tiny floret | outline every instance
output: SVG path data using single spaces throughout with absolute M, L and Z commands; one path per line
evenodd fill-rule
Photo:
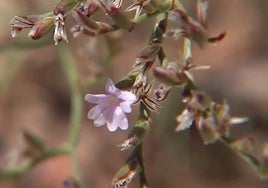
M 132 92 L 126 91 L 122 91 L 116 87 L 115 86 L 111 79 L 109 79 L 106 84 L 105 88 L 106 92 L 106 94 L 88 94 L 84 97 L 87 102 L 96 104 L 96 106 L 91 109 L 88 113 L 87 117 L 93 120 L 96 127 L 99 127 L 106 124 L 109 131 L 113 132 L 117 130 L 119 128 L 125 131 L 128 127 L 128 121 L 126 116 L 125 113 L 129 113 L 132 111 L 131 106 L 132 104 L 136 102 L 137 98 Z
M 67 43 L 68 41 L 67 36 L 65 28 L 64 16 L 60 13 L 59 12 L 56 16 L 55 14 L 55 18 L 54 25 L 55 23 L 54 37 L 55 45 L 57 45 L 63 38 Z

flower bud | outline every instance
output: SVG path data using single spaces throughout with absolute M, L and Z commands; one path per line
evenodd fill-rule
M 112 26 L 106 23 L 102 22 L 97 22 L 92 20 L 85 15 L 81 10 L 76 9 L 72 11 L 72 16 L 75 21 L 77 25 L 74 26 L 71 30 L 71 31 L 75 37 L 82 33 L 91 36 L 93 36 L 97 34 L 105 33 L 112 30 L 113 29 Z
M 142 66 L 142 73 L 143 73 L 151 67 L 154 62 L 156 57 L 158 53 L 161 48 L 161 44 L 160 44 L 157 42 L 153 42 L 153 43 L 147 46 L 141 50 L 137 56 L 136 62 L 134 66 Z
M 10 20 L 11 31 L 11 35 L 12 37 L 16 37 L 21 30 L 27 28 L 32 28 L 37 21 L 40 20 L 40 17 L 36 15 L 33 15 L 29 16 L 16 16 Z
M 11 31 L 11 35 L 12 37 L 16 37 L 20 31 L 26 28 L 31 28 L 31 29 L 28 35 L 30 37 L 33 39 L 38 39 L 42 37 L 48 30 L 52 28 L 54 19 L 52 15 L 53 14 L 47 13 L 49 14 L 38 15 L 20 16 L 16 16 L 10 20 Z
M 153 73 L 154 77 L 158 79 L 162 82 L 169 85 L 179 85 L 183 83 L 182 80 L 179 79 L 177 75 L 175 70 L 166 68 L 161 66 L 157 66 L 159 67 L 154 67 L 153 69 Z
M 29 32 L 28 36 L 35 40 L 38 39 L 39 39 L 52 28 L 54 20 L 54 18 L 52 17 L 46 17 L 42 19 L 37 22 L 36 23 Z

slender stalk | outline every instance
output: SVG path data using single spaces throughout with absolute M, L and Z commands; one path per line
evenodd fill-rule
M 78 156 L 75 150 L 74 149 L 71 153 L 71 157 L 73 166 L 74 176 L 74 180 L 76 188 L 81 188 L 83 186 L 82 181 L 82 176 L 80 171 L 80 167 L 79 163 Z
M 77 154 L 75 148 L 78 142 L 78 141 L 80 134 L 82 118 L 83 111 L 83 107 L 82 103 L 83 101 L 81 92 L 77 82 L 77 70 L 74 64 L 74 62 L 70 52 L 67 52 L 66 48 L 61 48 L 60 51 L 61 63 L 69 84 L 71 92 L 71 108 L 70 125 L 68 143 L 71 149 L 71 155 L 74 171 L 74 179 L 77 185 L 77 187 L 82 187 L 82 181 L 81 174 L 79 168 L 79 163 L 77 158 Z
M 33 167 L 47 159 L 53 157 L 65 154 L 68 154 L 70 151 L 68 147 L 60 147 L 62 148 L 52 149 L 48 149 L 43 152 L 32 160 L 28 162 L 24 163 L 15 169 L 0 169 L 0 182 L 6 180 L 8 180 L 15 177 L 18 177 L 26 173 L 32 169 Z
M 139 174 L 140 182 L 140 188 L 148 188 L 149 186 L 146 178 L 144 166 L 142 153 L 143 149 L 143 145 L 142 143 L 137 146 L 138 152 L 137 158 L 139 162 L 140 166 L 141 169 Z

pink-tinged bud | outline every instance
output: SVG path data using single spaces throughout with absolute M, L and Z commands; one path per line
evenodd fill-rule
M 175 9 L 177 10 L 172 11 L 169 17 L 169 19 L 176 22 L 182 26 L 183 27 L 185 27 L 185 32 L 187 36 L 188 37 L 192 39 L 201 47 L 203 47 L 208 41 L 208 34 L 206 28 L 200 23 L 196 21 L 192 18 L 189 16 L 188 16 L 186 12 L 180 9 Z
M 32 28 L 35 23 L 39 20 L 40 20 L 40 16 L 39 18 L 37 15 L 34 15 L 30 16 L 16 16 L 10 20 L 11 31 L 11 35 L 12 37 L 16 37 L 21 30 L 27 28 Z
M 46 17 L 42 19 L 37 22 L 36 23 L 32 28 L 29 33 L 28 36 L 35 40 L 40 38 L 48 31 L 53 27 L 54 18 L 52 17 Z
M 72 17 L 76 23 L 78 25 L 85 26 L 91 28 L 93 30 L 97 30 L 98 28 L 98 24 L 97 26 L 96 22 L 93 21 L 85 15 L 84 15 L 82 11 L 75 9 L 72 12 Z
M 79 36 L 82 33 L 90 36 L 94 36 L 97 34 L 105 33 L 112 30 L 113 28 L 112 26 L 106 23 L 102 22 L 98 22 L 94 21 L 85 15 L 82 11 L 78 9 L 74 9 L 72 12 L 72 16 L 76 24 L 71 30 L 74 36 L 75 37 Z
M 151 45 L 147 46 L 143 49 L 141 50 L 137 56 L 136 65 L 139 65 L 141 63 L 153 62 L 155 59 L 161 47 L 161 44 L 160 44 L 156 42 L 157 43 L 152 43 Z
M 20 16 L 16 16 L 10 20 L 11 31 L 11 35 L 12 37 L 16 37 L 20 31 L 27 28 L 31 28 L 31 29 L 28 35 L 30 37 L 33 39 L 39 39 L 45 33 L 50 29 L 52 28 L 53 24 L 54 16 L 53 18 L 52 14 L 48 13 L 49 14 L 38 15 Z
M 160 80 L 160 81 L 166 83 L 164 84 L 173 85 L 179 85 L 183 83 L 183 81 L 179 79 L 178 75 L 176 74 L 176 70 L 168 69 L 164 67 L 160 66 L 156 67 L 154 67 L 153 72 L 154 77 Z
M 54 38 L 55 44 L 56 46 L 63 38 L 67 43 L 68 41 L 65 28 L 65 24 L 63 15 L 60 13 L 56 15 L 55 18 L 54 24 L 55 24 Z

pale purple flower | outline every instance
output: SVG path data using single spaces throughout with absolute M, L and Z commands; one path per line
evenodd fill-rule
M 118 127 L 123 130 L 126 130 L 128 127 L 128 121 L 126 116 L 125 113 L 129 113 L 132 111 L 131 106 L 132 104 L 136 102 L 137 98 L 134 94 L 128 91 L 122 91 L 115 87 L 115 86 L 111 79 L 108 79 L 105 88 L 107 94 L 88 94 L 84 97 L 87 102 L 96 104 L 96 106 L 91 109 L 88 113 L 87 117 L 93 120 L 96 127 L 99 127 L 105 124 L 107 124 L 107 126 L 108 130 L 112 132 L 116 131 Z

